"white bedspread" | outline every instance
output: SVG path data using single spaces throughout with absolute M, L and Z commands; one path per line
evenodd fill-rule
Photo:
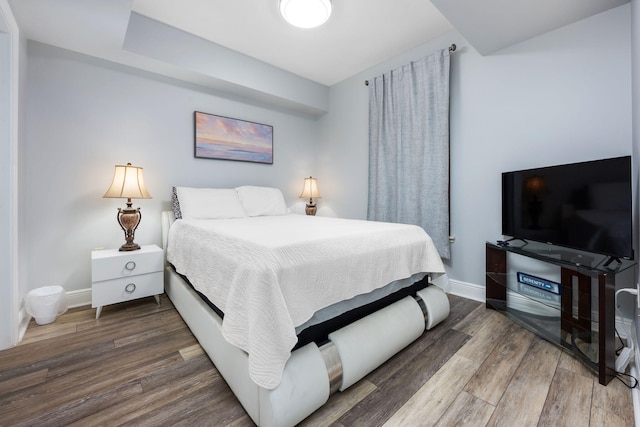
M 273 389 L 279 384 L 283 368 L 296 341 L 295 327 L 304 323 L 318 310 L 340 301 L 365 293 L 418 272 L 444 273 L 443 264 L 429 236 L 418 226 L 299 215 L 286 215 L 217 220 L 177 220 L 170 229 L 166 256 L 180 274 L 187 276 L 194 287 L 205 295 L 224 312 L 223 333 L 227 341 L 249 353 L 250 376 L 255 383 L 267 389 Z

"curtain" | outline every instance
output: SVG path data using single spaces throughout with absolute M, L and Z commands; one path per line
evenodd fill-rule
M 374 78 L 369 84 L 369 162 L 368 219 L 372 220 L 412 224 L 421 226 L 432 238 L 441 256 L 447 260 L 450 256 L 449 231 L 449 81 L 450 53 L 447 48 L 434 54 Z

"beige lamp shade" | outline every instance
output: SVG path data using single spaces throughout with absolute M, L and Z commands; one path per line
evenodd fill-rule
M 111 185 L 103 197 L 106 198 L 126 198 L 130 199 L 134 198 L 143 199 L 150 199 L 151 197 L 146 188 L 143 177 L 143 167 L 132 166 L 130 162 L 126 166 L 120 165 L 116 165 L 113 179 Z
M 317 179 L 310 176 L 309 178 L 305 178 L 304 181 L 303 189 L 299 197 L 302 198 L 310 198 L 308 199 L 317 198 L 321 198 L 318 189 L 317 183 Z

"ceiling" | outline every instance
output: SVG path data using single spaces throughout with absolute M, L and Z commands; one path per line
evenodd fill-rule
M 135 12 L 201 37 L 322 84 L 330 86 L 391 57 L 434 38 L 452 29 L 449 23 L 428 0 L 333 0 L 333 15 L 322 27 L 304 30 L 288 25 L 278 13 L 278 0 L 135 0 L 132 7 Z
M 543 0 L 525 1 L 503 0 L 430 0 L 449 21 L 473 46 L 479 53 L 486 55 L 506 47 L 616 7 L 629 2 L 629 0 Z
M 455 28 L 483 55 L 558 27 L 623 4 L 630 0 L 539 0 L 527 2 L 503 0 L 333 0 L 333 14 L 327 23 L 319 28 L 303 30 L 288 25 L 278 13 L 278 0 L 9 0 L 21 27 L 28 38 L 45 43 L 113 60 L 122 48 L 130 15 L 134 12 L 326 86 L 330 86 L 396 55 L 433 39 Z

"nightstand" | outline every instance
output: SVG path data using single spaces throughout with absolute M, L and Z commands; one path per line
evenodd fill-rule
M 164 292 L 163 269 L 164 259 L 163 250 L 155 245 L 148 245 L 134 251 L 121 251 L 117 249 L 95 250 L 91 252 L 92 282 L 92 307 L 96 309 L 96 320 L 100 317 L 102 306 L 150 296 L 154 296 L 156 303 L 160 304 L 159 295 Z

